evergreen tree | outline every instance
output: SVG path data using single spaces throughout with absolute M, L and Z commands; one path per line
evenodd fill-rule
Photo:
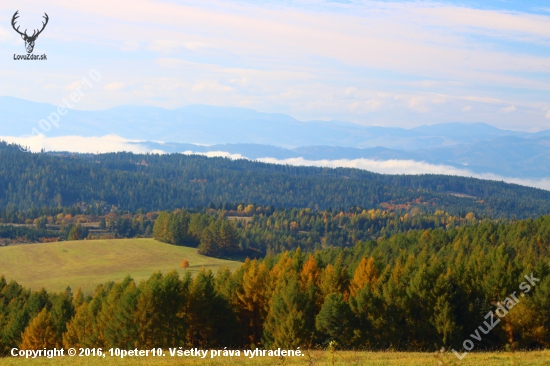
M 76 310 L 75 315 L 67 325 L 67 330 L 63 335 L 63 344 L 65 348 L 81 348 L 96 347 L 98 338 L 97 329 L 94 325 L 94 317 L 91 311 L 88 303 L 84 302 Z
M 82 230 L 80 224 L 75 224 L 77 225 L 73 225 L 69 232 L 67 239 L 67 240 L 72 241 L 77 240 L 81 240 L 83 239 L 83 235 Z
M 238 240 L 239 240 L 237 232 L 233 224 L 227 220 L 221 220 L 221 223 L 219 224 L 218 245 L 222 253 L 226 254 L 230 254 L 236 252 L 240 249 L 238 245 Z
M 202 268 L 195 278 L 190 288 L 189 302 L 187 309 L 186 319 L 188 323 L 187 342 L 195 347 L 206 348 L 222 345 L 234 345 L 236 340 L 234 332 L 236 328 L 236 318 L 227 300 L 218 294 L 215 289 L 215 281 L 211 271 Z
M 216 229 L 215 225 L 211 225 L 206 229 L 204 230 L 201 236 L 200 243 L 198 247 L 198 253 L 203 255 L 212 256 L 216 256 L 220 254 L 220 248 L 218 244 Z
M 73 306 L 72 299 L 67 293 L 63 293 L 59 294 L 55 294 L 51 296 L 51 303 L 52 305 L 50 311 L 51 320 L 54 325 L 54 329 L 56 330 L 57 344 L 62 344 L 62 339 L 63 333 L 65 333 L 67 329 L 67 323 L 73 318 L 75 311 Z
M 112 311 L 112 321 L 106 324 L 104 331 L 104 336 L 108 346 L 117 347 L 124 349 L 130 349 L 138 346 L 138 326 L 136 319 L 137 298 L 139 295 L 139 290 L 132 280 L 125 286 L 123 286 L 123 291 Z
M 333 293 L 328 295 L 325 300 L 318 315 L 316 317 L 315 322 L 317 330 L 327 335 L 330 340 L 334 340 L 343 347 L 349 347 L 351 344 L 353 339 L 354 315 L 349 306 L 344 300 L 342 294 Z
M 265 322 L 262 342 L 266 348 L 276 348 L 280 347 L 290 349 L 310 344 L 310 341 L 313 335 L 307 327 L 304 311 L 307 305 L 307 296 L 301 291 L 298 276 L 294 270 L 281 274 L 282 278 L 279 282 L 270 301 L 269 311 Z

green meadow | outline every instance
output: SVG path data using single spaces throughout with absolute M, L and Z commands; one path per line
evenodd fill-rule
M 224 266 L 232 270 L 240 266 L 241 262 L 214 258 L 199 255 L 195 248 L 185 247 L 162 243 L 155 240 L 147 239 L 123 239 L 72 241 L 19 245 L 0 247 L 0 275 L 5 275 L 7 281 L 14 280 L 26 287 L 36 290 L 43 288 L 49 291 L 64 291 L 68 285 L 75 291 L 79 286 L 84 293 L 91 293 L 96 286 L 107 281 L 120 281 L 129 274 L 138 282 L 148 278 L 156 271 L 166 272 L 176 269 L 181 275 L 186 271 L 180 267 L 183 259 L 190 261 L 188 271 L 195 274 L 203 267 L 215 271 Z

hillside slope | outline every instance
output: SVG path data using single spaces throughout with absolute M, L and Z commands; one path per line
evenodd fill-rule
M 180 267 L 182 259 L 187 259 L 190 264 L 188 270 L 194 273 L 199 271 L 203 266 L 216 272 L 221 267 L 237 268 L 241 263 L 236 261 L 226 260 L 199 255 L 195 248 L 177 246 L 163 243 L 150 239 L 119 239 L 108 240 L 71 241 L 42 244 L 34 244 L 0 247 L 0 275 L 5 275 L 8 281 L 13 280 L 36 291 L 43 287 L 50 291 L 64 291 L 68 285 L 75 291 L 80 286 L 85 293 L 90 293 L 99 284 L 109 281 L 120 281 L 128 275 L 132 276 L 137 282 L 148 278 L 156 271 L 167 272 L 175 269 L 182 275 L 185 270 Z
M 79 204 L 90 207 L 101 206 L 109 210 L 114 206 L 120 209 L 136 211 L 140 208 L 150 211 L 240 202 L 281 207 L 306 207 L 322 209 L 332 208 L 337 209 L 359 206 L 365 208 L 406 208 L 417 207 L 424 211 L 446 210 L 454 215 L 472 211 L 481 216 L 499 217 L 534 217 L 550 213 L 550 191 L 499 182 L 469 178 L 439 175 L 384 175 L 356 169 L 342 168 L 338 169 L 276 165 L 243 160 L 235 160 L 178 154 L 160 155 L 121 153 L 94 155 L 27 153 L 20 151 L 18 147 L 0 142 L 0 209 L 8 210 L 47 206 L 65 206 Z

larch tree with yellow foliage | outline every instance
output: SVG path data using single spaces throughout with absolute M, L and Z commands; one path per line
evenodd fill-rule
M 67 326 L 67 330 L 63 335 L 63 343 L 64 347 L 69 348 L 73 347 L 77 348 L 82 347 L 95 347 L 97 339 L 97 333 L 94 326 L 93 315 L 90 310 L 88 303 L 84 302 L 77 308 L 76 314 L 68 324 Z
M 373 287 L 375 282 L 379 276 L 379 272 L 374 262 L 374 258 L 370 257 L 369 259 L 363 258 L 360 262 L 354 273 L 354 276 L 350 283 L 350 292 L 352 296 L 356 295 L 358 291 L 368 284 Z
M 239 316 L 241 320 L 245 322 L 249 330 L 248 338 L 250 343 L 257 346 L 261 344 L 261 340 L 263 329 L 263 324 L 267 315 L 269 296 L 267 289 L 267 281 L 269 276 L 269 272 L 264 262 L 260 263 L 256 260 L 252 260 L 246 259 L 244 266 L 244 270 L 241 287 L 237 291 L 237 296 L 240 312 Z
M 43 308 L 41 312 L 33 319 L 22 335 L 22 341 L 19 348 L 24 349 L 42 349 L 46 348 L 48 349 L 58 347 L 58 342 L 57 337 L 53 322 L 50 314 L 46 308 Z

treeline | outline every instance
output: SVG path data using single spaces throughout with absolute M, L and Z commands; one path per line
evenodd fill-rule
M 358 241 L 387 237 L 396 233 L 413 230 L 443 228 L 448 229 L 480 222 L 473 212 L 462 216 L 453 216 L 446 212 L 438 210 L 433 213 L 423 213 L 420 209 L 413 208 L 407 212 L 375 209 L 366 210 L 356 206 L 345 211 L 300 209 L 275 209 L 271 206 L 264 207 L 251 204 L 225 204 L 218 208 L 204 208 L 196 212 L 177 210 L 159 214 L 155 212 L 130 214 L 117 211 L 102 216 L 62 213 L 52 216 L 39 216 L 33 220 L 29 218 L 24 221 L 28 223 L 26 227 L 0 224 L 0 238 L 18 239 L 24 241 L 32 241 L 96 239 L 106 235 L 117 238 L 151 237 L 164 242 L 195 247 L 199 246 L 199 253 L 214 256 L 232 255 L 237 252 L 254 257 L 277 253 L 301 247 L 305 252 L 334 246 L 352 246 Z M 98 227 L 91 226 L 92 231 L 88 232 L 89 226 L 76 225 L 95 222 Z M 76 235 L 69 235 L 72 230 L 76 230 Z
M 117 238 L 151 237 L 153 230 L 155 212 L 148 215 L 138 214 L 133 215 L 120 213 L 110 213 L 101 217 L 78 214 L 74 216 L 67 214 L 60 213 L 55 216 L 40 216 L 34 219 L 26 219 L 24 224 L 4 224 L 0 223 L 0 239 L 8 239 L 14 242 L 32 242 L 95 239 L 100 239 L 104 237 Z M 93 222 L 98 223 L 98 227 L 90 227 L 83 224 Z
M 516 185 L 470 178 L 432 175 L 412 176 L 382 175 L 356 169 L 283 166 L 250 161 L 177 154 L 160 155 L 121 153 L 88 155 L 21 152 L 17 146 L 0 142 L 0 209 L 11 206 L 21 210 L 36 207 L 62 207 L 84 202 L 86 209 L 93 211 L 112 208 L 135 212 L 139 209 L 146 211 L 168 210 L 184 207 L 189 209 L 227 202 L 251 202 L 261 206 L 290 207 L 308 207 L 312 209 L 344 209 L 356 205 L 372 208 L 408 209 L 416 207 L 425 212 L 435 212 L 438 208 L 458 216 L 470 211 L 479 216 L 498 218 L 505 217 L 527 218 L 550 213 L 550 192 Z M 473 197 L 456 197 L 455 193 Z
M 234 225 L 220 215 L 217 219 L 213 219 L 211 215 L 203 214 L 190 214 L 184 211 L 180 211 L 176 213 L 170 213 L 164 212 L 160 214 L 155 222 L 153 233 L 153 237 L 157 240 L 173 244 L 198 246 L 198 252 L 201 254 L 211 256 L 230 255 L 243 250 L 239 245 L 239 240 L 237 230 Z
M 484 223 L 445 231 L 441 229 L 412 231 L 373 241 L 359 242 L 352 248 L 332 248 L 305 255 L 300 249 L 260 260 L 247 260 L 237 271 L 221 270 L 215 275 L 204 269 L 193 278 L 188 274 L 180 278 L 175 271 L 164 275 L 157 273 L 138 285 L 130 277 L 119 283 L 108 283 L 98 286 L 93 295 L 85 297 L 78 291 L 75 295 L 28 291 L 13 282 L 0 281 L 0 329 L 4 354 L 12 347 L 37 349 L 59 345 L 67 347 L 201 347 L 264 348 L 323 347 L 334 340 L 341 348 L 422 351 L 453 348 L 460 352 L 466 338 L 475 343 L 475 349 L 529 349 L 550 346 L 550 216 L 509 224 Z
M 387 237 L 400 232 L 407 232 L 411 230 L 420 230 L 441 228 L 446 229 L 475 224 L 489 219 L 480 220 L 472 213 L 468 213 L 462 216 L 455 216 L 437 209 L 434 213 L 424 213 L 418 209 L 412 209 L 408 212 L 397 212 L 389 210 L 373 209 L 368 210 L 355 206 L 346 211 L 298 209 L 276 210 L 270 215 L 254 215 L 250 221 L 236 221 L 242 248 L 267 254 L 273 254 L 295 249 L 299 247 L 306 251 L 311 251 L 329 247 L 346 247 L 353 246 L 358 242 Z
M 36 242 L 43 241 L 49 239 L 56 239 L 62 237 L 67 238 L 69 233 L 68 231 L 58 232 L 60 231 L 52 231 L 41 228 L 31 228 L 23 226 L 1 225 L 0 223 L 0 239 L 5 239 L 16 240 L 19 242 Z M 11 242 L 8 240 L 0 241 L 0 245 L 6 245 Z
M 215 210 L 211 209 L 196 213 L 190 213 L 183 210 L 161 213 L 154 224 L 153 237 L 160 241 L 180 245 L 198 247 L 199 253 L 210 256 L 229 255 L 239 253 L 253 257 L 279 253 L 299 248 L 308 252 L 328 247 L 349 247 L 360 241 L 374 239 L 412 230 L 441 228 L 450 229 L 461 226 L 477 224 L 480 220 L 471 212 L 462 217 L 454 216 L 442 211 L 437 211 L 432 214 L 426 214 L 414 209 L 404 214 L 386 210 L 365 210 L 355 206 L 347 211 L 316 211 L 309 209 L 274 209 L 251 205 L 239 205 L 236 211 Z
M 67 215 L 76 216 L 82 213 L 82 211 L 78 206 L 62 207 L 50 207 L 46 206 L 38 207 L 33 207 L 27 210 L 18 210 L 12 205 L 8 205 L 0 210 L 0 223 L 31 224 L 37 219 L 51 217 L 53 222 L 53 217 L 66 217 Z

